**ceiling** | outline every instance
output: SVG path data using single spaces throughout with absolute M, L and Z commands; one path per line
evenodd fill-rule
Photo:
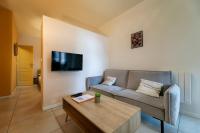
M 118 16 L 119 15 L 125 11 L 141 2 L 142 0 L 0 0 L 0 4 L 5 7 L 13 11 L 14 13 L 15 18 L 18 32 L 22 34 L 38 37 L 41 35 L 41 29 L 42 15 L 44 15 L 66 21 L 90 30 L 97 31 L 98 28 L 111 19 Z

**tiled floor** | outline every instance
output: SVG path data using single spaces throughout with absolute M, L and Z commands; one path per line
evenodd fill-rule
M 66 124 L 65 119 L 65 114 L 64 110 L 60 107 L 50 110 L 43 112 L 41 108 L 41 95 L 37 87 L 18 87 L 16 93 L 13 97 L 4 99 L 0 99 L 0 133 L 57 133 L 82 133 L 81 129 L 71 120 L 69 120 Z M 165 124 L 165 133 L 200 133 L 200 120 L 187 116 L 181 115 L 179 124 L 176 128 L 169 125 Z M 137 131 L 137 133 L 159 133 L 160 129 L 159 121 L 149 116 L 142 114 L 142 122 L 141 126 Z

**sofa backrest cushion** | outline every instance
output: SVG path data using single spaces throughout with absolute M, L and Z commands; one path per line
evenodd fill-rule
M 157 82 L 161 83 L 165 86 L 162 87 L 165 89 L 171 85 L 172 83 L 172 76 L 171 71 L 152 71 L 136 70 L 131 70 L 130 72 L 129 70 L 128 79 L 127 88 L 130 89 L 136 90 L 138 87 L 140 83 L 141 79 L 144 79 Z
M 116 77 L 116 83 L 114 85 L 118 86 L 123 87 L 125 88 L 127 85 L 128 74 L 128 70 L 121 70 L 111 69 L 107 69 L 106 71 L 105 69 L 104 76 L 104 80 L 105 78 L 105 77 L 109 76 Z

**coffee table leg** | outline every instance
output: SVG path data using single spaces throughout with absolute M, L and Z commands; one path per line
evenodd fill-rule
M 69 115 L 67 113 L 66 115 L 65 122 L 69 121 L 68 120 Z

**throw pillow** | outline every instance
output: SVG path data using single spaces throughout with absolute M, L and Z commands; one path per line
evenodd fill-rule
M 116 77 L 107 76 L 104 80 L 104 82 L 102 84 L 111 86 L 112 85 L 116 82 Z
M 137 90 L 135 91 L 137 92 L 145 94 L 151 96 L 155 97 L 159 97 L 160 92 L 162 87 L 163 87 L 163 84 L 161 83 L 156 82 L 143 79 L 142 78 L 139 86 Z

